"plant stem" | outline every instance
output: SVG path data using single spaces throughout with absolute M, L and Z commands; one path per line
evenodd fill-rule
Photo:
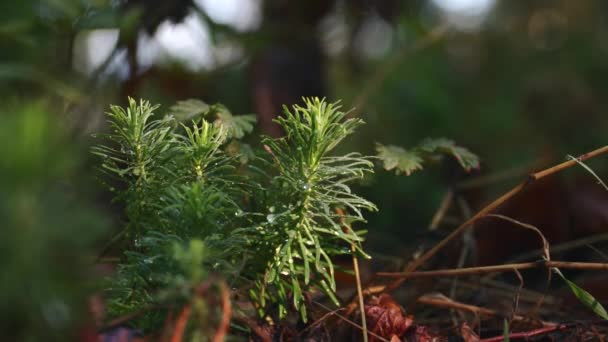
M 358 260 L 356 256 L 356 248 L 353 242 L 351 245 L 351 252 L 353 263 L 357 288 L 358 299 L 359 303 L 362 326 L 363 341 L 366 342 L 368 341 L 368 334 L 366 320 L 366 316 L 364 306 L 363 293 L 361 283 L 360 273 L 358 265 Z M 352 232 L 352 230 L 346 222 L 344 218 L 345 212 L 339 208 L 335 210 L 339 216 L 340 214 L 340 221 L 346 234 Z
M 221 321 L 219 327 L 214 336 L 212 342 L 220 342 L 224 341 L 230 327 L 231 314 L 230 291 L 225 281 L 221 280 L 219 284 L 221 294 L 222 308 L 222 316 Z
M 353 264 L 356 280 L 358 297 L 361 314 L 362 326 L 363 341 L 366 342 L 368 341 L 367 327 L 366 320 L 366 316 L 364 308 L 364 304 L 362 290 L 360 275 L 358 264 L 358 261 L 356 256 L 356 252 L 354 244 L 351 247 L 351 251 L 353 262 Z
M 173 336 L 172 334 L 170 342 L 182 342 L 188 320 L 190 315 L 191 309 L 190 305 L 186 304 L 182 310 L 175 324 Z

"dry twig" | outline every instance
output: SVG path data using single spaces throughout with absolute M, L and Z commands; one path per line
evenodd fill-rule
M 608 152 L 608 146 L 603 147 L 582 155 L 574 160 L 569 160 L 546 169 L 529 175 L 527 179 L 491 203 L 457 228 L 450 234 L 423 255 L 406 266 L 404 274 L 413 272 L 437 253 L 441 249 L 451 241 L 462 233 L 474 223 L 494 211 L 504 203 L 519 193 L 531 184 L 543 178 L 568 168 L 580 162 L 600 155 Z M 393 290 L 401 286 L 408 277 L 406 275 L 401 277 L 397 280 L 385 286 L 380 287 L 380 292 L 389 291 Z M 372 289 L 367 289 L 366 293 L 378 293 L 371 291 Z M 379 288 L 373 289 L 378 291 Z
M 431 271 L 399 272 L 379 272 L 375 274 L 380 277 L 396 278 L 401 279 L 405 278 L 412 279 L 416 278 L 435 277 L 461 276 L 466 275 L 473 275 L 520 270 L 538 268 L 560 268 L 586 270 L 608 270 L 608 263 L 575 262 L 557 261 L 542 261 L 533 262 L 509 264 L 450 269 L 436 270 Z
M 489 309 L 459 302 L 444 296 L 438 295 L 423 295 L 417 299 L 417 302 L 423 304 L 459 310 L 467 311 L 479 316 L 494 317 L 506 318 L 506 315 L 496 310 Z M 511 320 L 518 321 L 531 321 L 523 316 L 514 313 Z M 542 325 L 546 327 L 552 327 L 557 324 L 550 322 L 541 322 Z

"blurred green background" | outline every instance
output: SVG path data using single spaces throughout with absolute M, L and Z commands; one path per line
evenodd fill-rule
M 57 333 L 78 316 L 69 301 L 84 302 L 73 282 L 90 279 L 91 260 L 112 234 L 120 216 L 95 178 L 94 162 L 88 153 L 91 133 L 105 129 L 103 113 L 110 104 L 124 105 L 128 95 L 161 104 L 165 110 L 178 100 L 190 98 L 223 103 L 235 113 L 257 113 L 259 133 L 280 135 L 271 119 L 280 113 L 282 104 L 298 103 L 301 96 L 323 96 L 333 101 L 339 99 L 367 122 L 345 148 L 373 155 L 376 142 L 410 147 L 426 137 L 448 137 L 478 154 L 483 162 L 479 176 L 529 166 L 538 159 L 561 160 L 567 154 L 579 154 L 605 144 L 608 77 L 608 3 L 601 1 L 414 0 L 292 1 L 272 0 L 26 0 L 0 3 L 0 93 L 2 100 L 0 134 L 0 213 L 3 228 L 0 237 L 0 315 L 14 317 L 13 321 L 2 318 L 2 331 L 14 331 L 9 336 L 35 338 L 28 324 Z M 419 233 L 425 230 L 445 191 L 467 177 L 451 162 L 408 178 L 380 172 L 359 189 L 381 209 L 370 217 L 369 250 L 398 255 L 404 245 L 413 244 Z M 522 176 L 470 193 L 473 210 Z M 591 164 L 601 174 L 605 163 L 595 162 Z

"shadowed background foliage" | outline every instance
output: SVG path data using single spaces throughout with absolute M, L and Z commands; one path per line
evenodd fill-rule
M 88 150 L 90 133 L 105 129 L 103 114 L 110 103 L 124 105 L 128 96 L 147 99 L 166 109 L 180 99 L 196 98 L 210 103 L 221 102 L 236 113 L 258 114 L 258 131 L 278 137 L 282 132 L 271 120 L 281 112 L 281 104 L 299 103 L 301 96 L 320 96 L 341 102 L 368 123 L 344 147 L 372 155 L 376 142 L 410 147 L 426 137 L 447 136 L 478 154 L 482 161 L 481 176 L 519 168 L 530 169 L 537 160 L 555 160 L 605 144 L 608 40 L 608 4 L 602 1 L 506 1 L 502 0 L 364 1 L 194 0 L 167 1 L 49 0 L 0 3 L 0 92 L 3 102 L 0 130 L 0 212 L 2 216 L 0 310 L 4 328 L 17 321 L 13 336 L 34 338 L 35 331 L 60 331 L 78 316 L 72 301 L 80 303 L 75 279 L 86 279 L 85 256 L 94 257 L 111 235 L 120 214 L 106 204 L 111 195 L 100 191 Z M 402 247 L 417 245 L 444 193 L 467 178 L 452 161 L 430 171 L 407 178 L 380 173 L 366 180 L 359 190 L 381 209 L 369 217 L 368 250 L 382 254 L 410 255 Z M 574 198 L 566 203 L 531 198 L 558 213 L 586 201 L 597 204 L 596 216 L 606 202 L 605 196 L 581 190 L 579 175 L 558 181 L 551 198 Z M 606 217 L 595 218 L 595 227 L 576 219 L 580 211 L 565 216 L 534 218 L 540 222 L 563 222 L 557 240 L 601 230 Z M 524 175 L 515 171 L 513 179 L 462 192 L 473 210 Z M 605 167 L 600 160 L 590 163 L 601 174 Z

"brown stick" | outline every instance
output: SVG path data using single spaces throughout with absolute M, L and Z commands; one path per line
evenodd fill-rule
M 550 327 L 545 327 L 526 332 L 512 333 L 509 334 L 510 339 L 524 339 L 528 340 L 530 338 L 541 335 L 557 331 L 565 330 L 572 327 L 567 325 L 558 325 Z M 494 337 L 480 340 L 479 342 L 499 342 L 504 341 L 504 335 Z
M 603 147 L 595 150 L 579 156 L 579 157 L 567 161 L 552 167 L 536 173 L 532 174 L 530 178 L 533 180 L 537 180 L 547 176 L 558 172 L 562 170 L 578 164 L 578 163 L 592 158 L 608 152 L 608 145 Z
M 365 310 L 364 305 L 363 292 L 362 290 L 360 273 L 358 264 L 358 260 L 356 254 L 356 248 L 354 243 L 351 243 L 351 252 L 353 264 L 353 268 L 355 273 L 357 289 L 357 295 L 359 300 L 359 304 L 362 326 L 362 333 L 363 341 L 366 342 L 368 341 L 368 333 Z M 345 211 L 337 207 L 336 211 L 339 216 L 340 214 L 340 222 L 342 226 L 343 231 L 348 234 L 352 232 L 351 228 L 348 224 L 345 219 Z
M 506 317 L 506 314 L 503 314 L 498 311 L 480 307 L 473 305 L 467 304 L 452 300 L 446 297 L 433 296 L 429 295 L 423 295 L 417 299 L 417 302 L 423 304 L 466 311 L 473 313 L 480 316 L 493 317 Z M 514 314 L 512 318 L 515 321 L 530 321 L 525 317 L 520 315 Z M 550 322 L 542 322 L 543 326 L 555 326 L 555 324 Z
M 483 274 L 537 268 L 560 268 L 586 270 L 608 270 L 608 263 L 569 262 L 563 261 L 539 261 L 537 262 L 520 263 L 510 264 L 475 267 L 452 269 L 448 269 L 428 271 L 407 272 L 379 272 L 375 274 L 380 277 L 397 278 L 409 278 L 441 277 L 469 275 Z
M 427 261 L 446 245 L 477 221 L 498 208 L 504 203 L 522 191 L 531 183 L 575 165 L 577 164 L 577 160 L 582 161 L 595 157 L 608 152 L 608 145 L 590 152 L 582 155 L 575 160 L 570 160 L 541 171 L 529 175 L 527 179 L 488 205 L 462 224 L 446 237 L 423 255 L 409 264 L 403 273 L 410 273 L 414 271 Z M 404 276 L 382 288 L 381 292 L 393 290 L 401 286 L 408 276 Z M 365 293 L 372 293 L 369 290 Z

